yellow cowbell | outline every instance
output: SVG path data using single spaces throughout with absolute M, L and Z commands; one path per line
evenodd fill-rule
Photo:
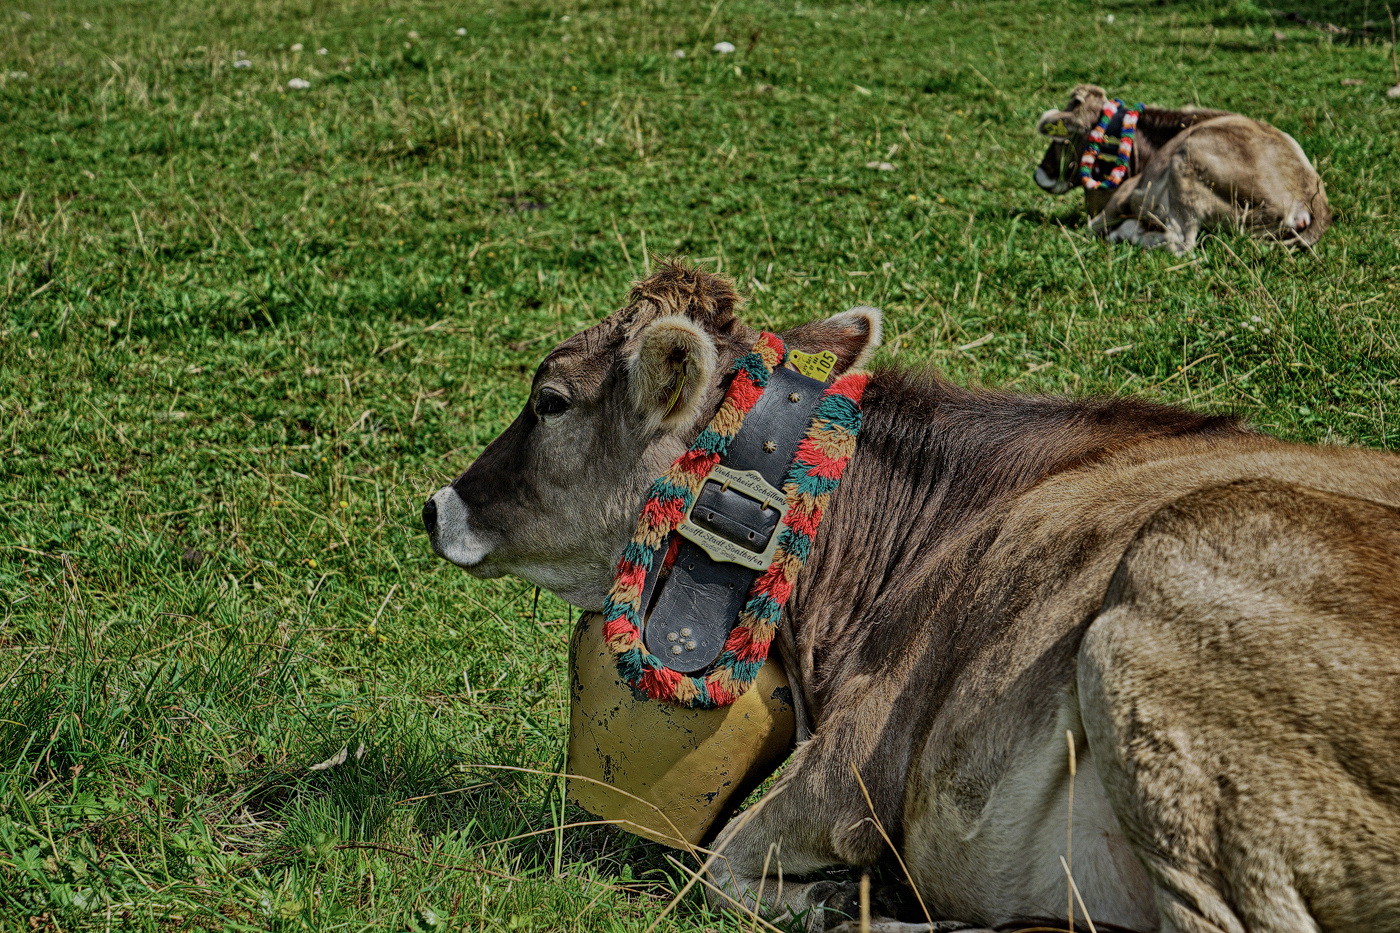
M 570 644 L 570 734 L 568 756 L 568 792 L 571 799 L 586 810 L 640 836 L 679 848 L 705 844 L 755 787 L 770 775 L 792 751 L 795 735 L 795 715 L 790 684 L 776 653 L 768 658 L 750 690 L 729 706 L 708 710 L 693 710 L 650 699 L 637 699 L 620 677 L 602 636 L 603 617 L 589 612 L 577 623 Z

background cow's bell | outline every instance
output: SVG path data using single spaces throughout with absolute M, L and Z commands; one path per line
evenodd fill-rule
M 765 663 L 751 689 L 729 706 L 711 710 L 694 710 L 636 697 L 617 675 L 615 660 L 602 639 L 603 617 L 589 612 L 577 622 L 570 645 L 570 736 L 568 758 L 569 798 L 588 811 L 638 835 L 679 848 L 705 843 L 749 793 L 787 757 L 795 741 L 795 715 L 788 678 L 775 653 Z

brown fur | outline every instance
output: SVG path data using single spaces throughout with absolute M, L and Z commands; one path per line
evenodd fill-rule
M 891 839 L 932 917 L 994 927 L 1037 916 L 1064 916 L 1066 835 L 1072 833 L 1074 881 L 1096 924 L 1167 933 L 1358 933 L 1400 928 L 1400 473 L 1400 458 L 1377 452 L 1289 444 L 1250 431 L 1233 419 L 1130 399 L 1060 399 L 959 388 L 932 376 L 885 370 L 867 387 L 863 436 L 784 613 L 778 647 L 805 712 L 804 740 L 769 793 L 720 833 L 707 874 L 729 899 L 803 917 L 809 929 L 852 932 L 853 886 L 819 879 L 823 869 L 888 863 Z M 718 405 L 722 371 L 757 335 L 723 310 L 725 290 L 699 283 L 667 292 L 682 275 L 670 269 L 601 326 L 560 344 L 535 379 L 572 395 L 574 408 L 548 425 L 526 412 L 435 503 L 467 502 L 456 529 L 434 531 L 434 548 L 484 577 L 514 572 L 596 609 L 650 480 L 686 446 Z M 683 313 L 714 341 L 718 372 L 692 425 L 658 429 L 627 391 L 635 345 L 659 316 Z M 788 332 L 805 349 L 860 360 L 879 333 L 873 310 Z M 927 930 L 905 898 L 881 891 L 875 933 Z M 1078 765 L 1071 782 L 1068 740 Z
M 933 376 L 898 370 L 877 372 L 867 390 L 861 443 L 812 561 L 828 565 L 833 587 L 856 598 L 838 612 L 817 611 L 843 619 L 820 627 L 837 644 L 856 644 L 881 655 L 889 649 L 845 630 L 872 615 L 886 615 L 891 605 L 907 603 L 928 582 L 925 568 L 940 552 L 940 543 L 962 540 L 991 507 L 1021 493 L 1051 474 L 1089 465 L 1114 452 L 1151 439 L 1190 436 L 1233 436 L 1248 433 L 1233 417 L 1201 414 L 1130 398 L 1075 399 L 1018 395 L 959 387 Z M 811 671 L 812 707 L 819 719 L 828 681 L 843 682 L 870 660 L 858 654 L 838 654 Z M 789 612 L 797 613 L 828 594 L 799 591 Z M 890 537 L 886 521 L 890 513 L 902 516 L 903 534 Z M 881 510 L 851 509 L 841 503 L 884 502 Z M 952 655 L 942 655 L 934 663 L 951 663 Z

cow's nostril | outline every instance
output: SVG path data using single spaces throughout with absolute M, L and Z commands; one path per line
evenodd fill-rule
M 437 525 L 437 506 L 434 499 L 429 499 L 422 509 L 422 517 L 425 528 L 430 535 L 435 532 Z

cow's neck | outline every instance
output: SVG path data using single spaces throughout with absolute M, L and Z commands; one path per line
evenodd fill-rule
M 833 692 L 900 648 L 910 637 L 938 637 L 938 630 L 911 634 L 890 623 L 918 586 L 947 574 L 954 564 L 972 559 L 966 537 L 979 519 L 1054 473 L 1081 466 L 1137 443 L 1180 434 L 1241 432 L 1233 420 L 1127 399 L 1080 400 L 1019 396 L 967 389 L 905 373 L 885 372 L 874 375 L 865 394 L 863 427 L 857 453 L 851 461 L 785 614 L 781 643 L 790 673 L 802 688 L 815 726 Z

